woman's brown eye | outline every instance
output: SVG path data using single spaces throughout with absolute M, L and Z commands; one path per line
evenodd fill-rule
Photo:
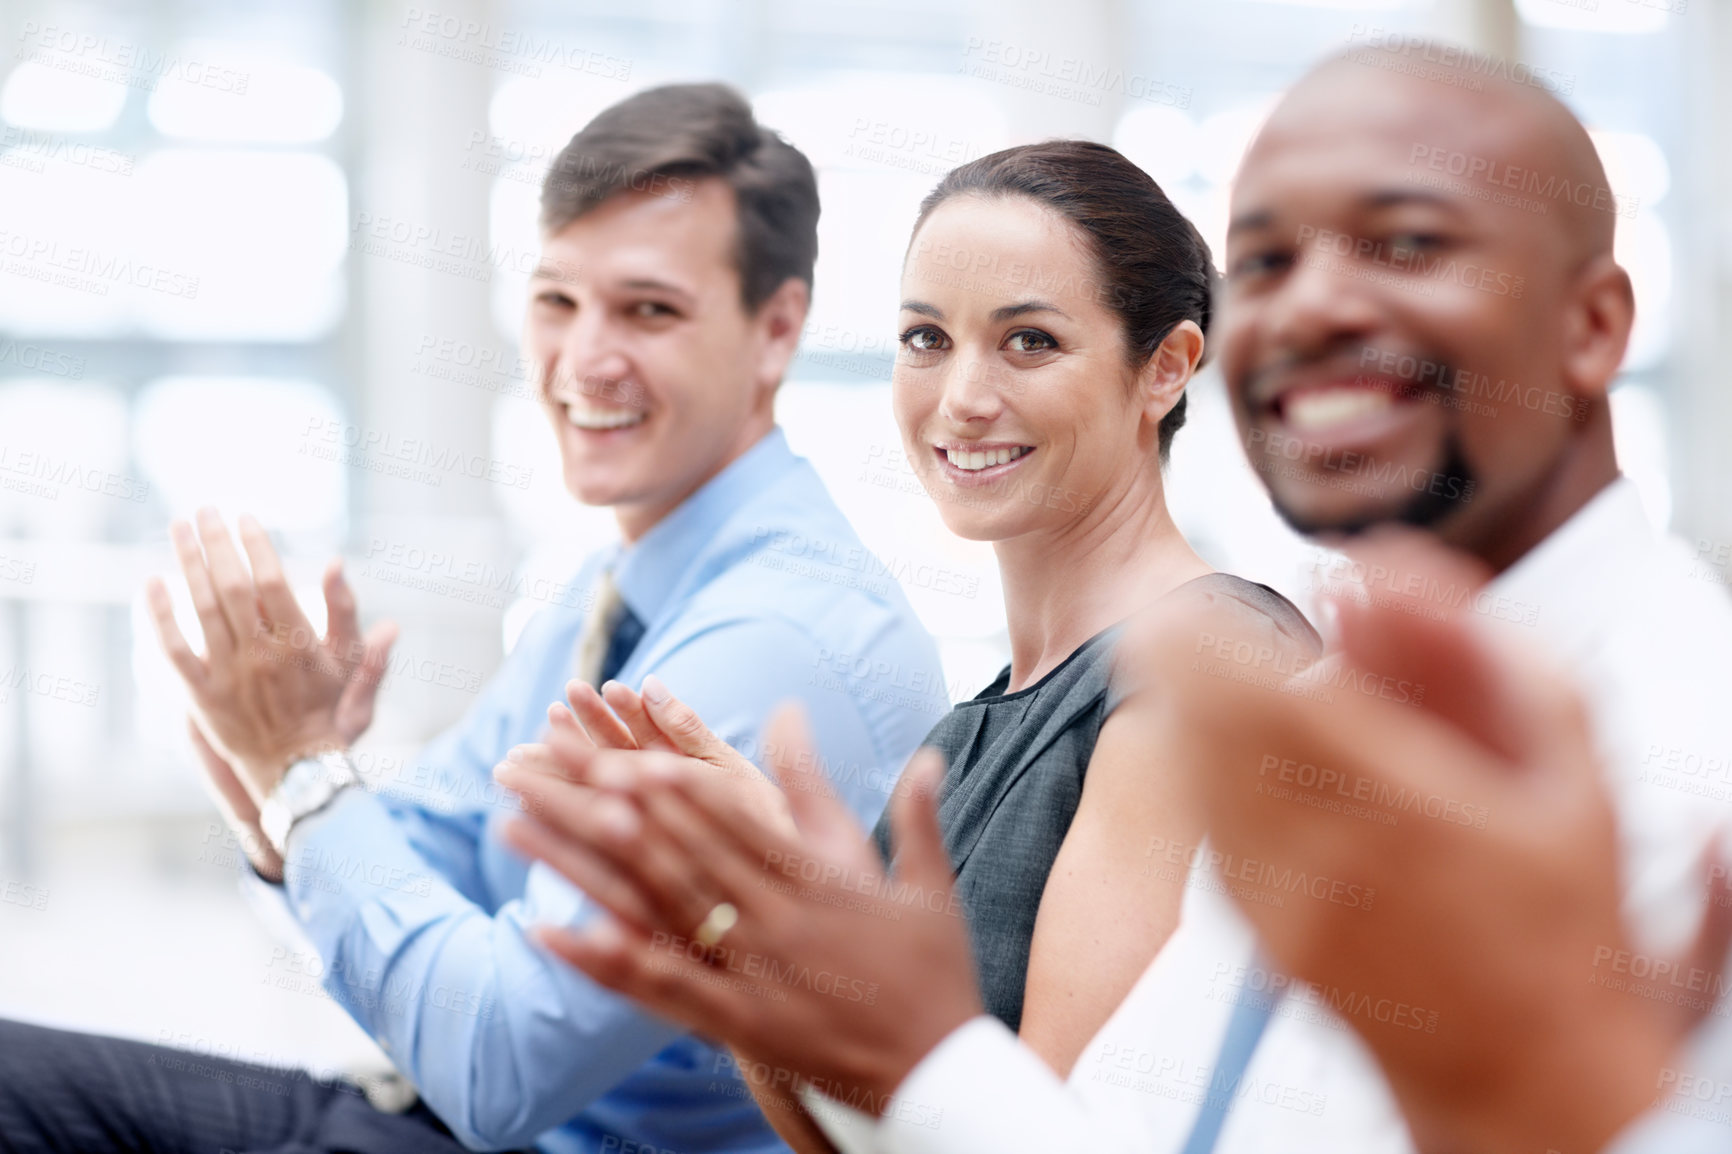
M 930 327 L 924 326 L 903 332 L 898 339 L 903 346 L 914 351 L 938 351 L 942 346 L 942 335 Z

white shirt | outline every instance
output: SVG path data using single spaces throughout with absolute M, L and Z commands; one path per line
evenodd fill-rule
M 1701 884 L 1697 863 L 1708 841 L 1732 822 L 1732 601 L 1676 541 L 1653 533 L 1632 484 L 1620 478 L 1494 582 L 1474 602 L 1475 611 L 1536 642 L 1575 677 L 1590 706 L 1596 740 L 1619 814 L 1626 906 L 1637 952 L 1595 960 L 1607 981 L 1637 982 L 1654 959 L 1674 956 L 1695 930 Z M 882 1120 L 868 1123 L 827 1110 L 819 1120 L 846 1154 L 1178 1153 L 1194 1125 L 1237 998 L 1264 997 L 1279 979 L 1256 965 L 1252 931 L 1203 860 L 1194 866 L 1175 933 L 1062 1082 L 995 1019 L 979 1018 L 955 1031 L 908 1075 Z M 1308 988 L 1281 994 L 1220 1133 L 1216 1154 L 1413 1154 L 1412 1140 L 1375 1060 L 1349 1024 L 1354 1016 L 1396 1015 L 1420 1030 L 1436 1025 L 1430 1010 L 1366 992 Z M 1621 1137 L 1614 1154 L 1688 1150 L 1706 1128 L 1718 1132 L 1720 1149 L 1732 1144 L 1711 1111 L 1732 1112 L 1732 1027 L 1714 1016 L 1686 1076 L 1727 1086 L 1724 1100 L 1703 1102 L 1697 1081 Z M 1660 997 L 1689 993 L 1688 987 L 1661 982 Z

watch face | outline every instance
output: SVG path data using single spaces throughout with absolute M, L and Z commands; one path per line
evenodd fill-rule
M 360 782 L 344 754 L 334 754 L 315 759 L 302 759 L 290 767 L 261 808 L 260 828 L 280 854 L 285 853 L 284 841 L 295 822 L 323 808 L 342 788 Z

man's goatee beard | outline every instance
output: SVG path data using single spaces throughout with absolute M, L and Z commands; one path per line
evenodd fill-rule
M 1433 475 L 1460 482 L 1452 492 L 1436 493 L 1429 485 L 1414 493 L 1406 504 L 1393 512 L 1369 514 L 1360 518 L 1326 522 L 1312 520 L 1284 505 L 1273 489 L 1269 490 L 1273 507 L 1284 522 L 1295 531 L 1308 537 L 1329 533 L 1353 536 L 1380 525 L 1399 524 L 1420 528 L 1430 528 L 1470 502 L 1477 487 L 1457 436 L 1452 432 L 1446 441 L 1444 466 Z

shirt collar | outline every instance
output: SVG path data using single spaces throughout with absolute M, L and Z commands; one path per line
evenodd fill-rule
M 790 451 L 782 429 L 773 426 L 756 444 L 718 473 L 632 544 L 615 544 L 603 561 L 604 567 L 611 565 L 616 586 L 625 605 L 647 626 L 656 620 L 694 560 L 711 544 L 731 514 L 800 460 Z
M 1627 590 L 1651 555 L 1657 539 L 1634 484 L 1622 475 L 1607 485 L 1573 516 L 1489 584 L 1492 592 L 1538 609 L 1532 624 L 1540 636 L 1562 657 L 1581 657 L 1603 631 L 1608 613 L 1619 612 Z

